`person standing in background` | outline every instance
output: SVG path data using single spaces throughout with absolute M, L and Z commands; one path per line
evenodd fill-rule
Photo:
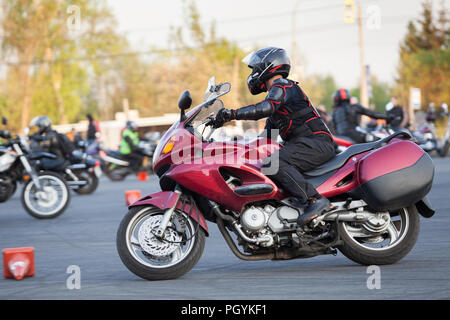
M 88 127 L 87 133 L 86 137 L 88 145 L 92 144 L 96 140 L 98 136 L 100 131 L 99 129 L 99 125 L 98 121 L 94 120 L 91 114 L 87 114 L 87 118 L 89 122 Z
M 409 125 L 409 118 L 408 113 L 400 104 L 399 106 L 398 100 L 396 96 L 392 96 L 390 100 L 391 101 L 386 104 L 385 110 L 386 108 L 386 114 L 391 116 L 393 120 L 392 120 L 391 124 L 393 131 L 397 131 L 403 128 L 407 128 Z

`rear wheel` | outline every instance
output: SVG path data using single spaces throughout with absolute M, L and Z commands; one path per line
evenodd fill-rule
M 82 181 L 86 181 L 87 183 L 88 184 L 82 186 L 77 189 L 74 189 L 75 192 L 79 194 L 90 194 L 94 192 L 97 188 L 98 186 L 99 180 L 95 173 L 85 170 L 83 171 L 75 172 L 75 175 Z
M 129 173 L 128 168 L 116 165 L 117 164 L 110 163 L 106 163 L 104 167 L 104 172 L 107 177 L 111 180 L 114 181 L 123 181 Z
M 446 157 L 450 148 L 450 144 L 449 140 L 446 140 L 444 144 L 438 151 L 439 155 L 442 157 Z
M 147 280 L 161 280 L 174 279 L 183 275 L 192 269 L 201 257 L 205 243 L 205 234 L 201 227 L 183 212 L 179 211 L 175 211 L 170 224 L 165 233 L 165 240 L 159 240 L 154 234 L 160 223 L 165 211 L 155 207 L 134 207 L 128 213 L 122 221 L 118 230 L 116 242 L 119 255 L 122 261 L 129 270 L 138 276 Z
M 365 265 L 381 265 L 392 264 L 398 261 L 408 254 L 413 247 L 418 237 L 420 226 L 419 216 L 416 207 L 413 205 L 407 208 L 404 208 L 395 212 L 389 212 L 389 215 L 383 216 L 385 224 L 384 226 L 382 220 L 372 225 L 353 222 L 339 222 L 339 232 L 344 243 L 338 249 L 348 258 L 358 263 Z M 379 230 L 374 230 L 371 228 L 379 228 Z

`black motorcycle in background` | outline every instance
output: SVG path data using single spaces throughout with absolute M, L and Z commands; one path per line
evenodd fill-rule
M 24 183 L 21 199 L 24 208 L 31 216 L 41 219 L 48 219 L 57 217 L 65 211 L 70 201 L 70 194 L 68 185 L 62 177 L 55 172 L 45 171 L 39 171 L 32 166 L 32 162 L 43 159 L 56 159 L 55 155 L 43 152 L 32 152 L 26 139 L 20 135 L 16 138 L 12 138 L 10 132 L 6 130 L 0 132 L 1 138 L 8 140 L 0 148 L 0 202 L 7 201 L 13 194 L 17 187 L 17 183 Z
M 100 162 L 80 150 L 73 147 L 65 160 L 43 159 L 39 159 L 34 162 L 34 164 L 38 170 L 44 170 L 56 172 L 62 176 L 66 181 L 69 187 L 75 192 L 79 194 L 91 194 L 97 189 L 99 182 L 99 178 L 101 174 Z M 32 149 L 36 151 L 41 151 L 39 143 L 44 137 L 37 135 L 33 135 L 29 137 L 34 141 Z M 60 150 L 63 154 L 68 151 Z M 66 141 L 66 143 L 71 143 L 70 141 Z

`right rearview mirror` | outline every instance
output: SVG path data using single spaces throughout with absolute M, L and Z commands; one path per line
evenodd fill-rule
M 7 125 L 7 118 L 3 117 L 2 118 L 2 123 L 3 125 Z

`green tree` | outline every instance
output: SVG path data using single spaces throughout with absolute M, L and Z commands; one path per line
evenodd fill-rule
M 3 35 L 2 50 L 2 60 L 7 65 L 5 87 L 1 88 L 2 92 L 8 98 L 4 107 L 14 120 L 15 128 L 22 128 L 27 125 L 32 116 L 44 113 L 48 114 L 55 123 L 64 123 L 80 119 L 80 114 L 86 103 L 86 97 L 96 96 L 89 93 L 91 82 L 97 83 L 96 78 L 108 72 L 112 64 L 110 59 L 102 59 L 103 55 L 114 55 L 127 46 L 126 40 L 114 32 L 116 25 L 114 18 L 105 1 L 79 0 L 75 3 L 68 0 L 12 0 L 1 2 L 2 15 L 0 22 Z M 71 29 L 70 18 L 79 22 L 75 31 Z M 70 8 L 77 9 L 71 13 Z
M 427 106 L 431 102 L 439 103 L 444 102 L 448 102 L 450 97 L 450 79 L 448 75 L 450 72 L 450 52 L 449 48 L 450 40 L 450 27 L 448 19 L 448 11 L 442 2 L 441 7 L 438 13 L 438 20 L 433 17 L 433 9 L 431 0 L 423 2 L 423 10 L 420 18 L 415 21 L 410 21 L 408 25 L 408 31 L 400 46 L 400 59 L 397 71 L 396 87 L 394 91 L 401 99 L 404 105 L 409 105 L 409 91 L 410 87 L 421 88 L 423 107 Z

